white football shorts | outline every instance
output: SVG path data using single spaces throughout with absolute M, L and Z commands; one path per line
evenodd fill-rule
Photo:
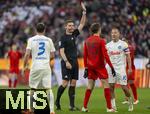
M 114 68 L 116 72 L 116 76 L 114 78 L 111 71 L 111 69 L 107 64 L 106 67 L 109 77 L 108 80 L 109 83 L 114 83 L 122 85 L 127 85 L 127 77 L 126 70 L 125 66 L 121 66 L 118 68 Z
M 45 88 L 50 89 L 51 87 L 51 70 L 49 69 L 41 69 L 39 70 L 32 70 L 30 71 L 29 82 L 29 86 L 30 88 L 39 89 L 37 88 L 41 89 L 39 88 Z

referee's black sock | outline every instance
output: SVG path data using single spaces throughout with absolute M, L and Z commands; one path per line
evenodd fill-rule
M 76 106 L 74 105 L 75 97 L 75 86 L 70 86 L 69 88 L 68 95 L 69 93 L 70 105 L 72 107 Z
M 64 88 L 61 84 L 61 87 L 60 85 L 57 92 L 56 105 L 59 104 L 60 104 L 60 99 L 65 89 L 65 86 Z

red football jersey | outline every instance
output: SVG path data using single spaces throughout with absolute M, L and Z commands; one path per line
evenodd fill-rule
M 130 53 L 131 61 L 131 62 L 132 69 L 135 69 L 134 60 L 135 53 L 135 49 L 132 45 L 128 45 Z M 128 67 L 128 62 L 127 64 L 127 69 Z
M 91 68 L 92 69 L 105 68 L 105 60 L 108 63 L 111 68 L 113 67 L 108 55 L 107 50 L 105 46 L 105 41 L 98 36 L 91 36 L 85 41 L 84 48 L 84 63 L 85 67 Z
M 21 58 L 22 54 L 18 51 L 9 51 L 8 54 L 10 62 L 10 69 L 19 69 L 19 59 Z

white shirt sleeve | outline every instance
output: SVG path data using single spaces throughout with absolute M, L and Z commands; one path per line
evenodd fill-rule
M 30 49 L 31 51 L 31 38 L 29 38 L 27 44 L 27 48 L 25 49 Z
M 50 52 L 55 52 L 55 48 L 52 40 L 50 38 Z
M 129 54 L 130 53 L 128 45 L 125 41 L 123 47 L 123 51 L 126 53 L 124 54 Z

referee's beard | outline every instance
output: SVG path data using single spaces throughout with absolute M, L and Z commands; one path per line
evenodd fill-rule
M 71 30 L 66 30 L 66 34 L 72 35 L 72 34 L 74 31 L 74 29 L 69 29 Z

